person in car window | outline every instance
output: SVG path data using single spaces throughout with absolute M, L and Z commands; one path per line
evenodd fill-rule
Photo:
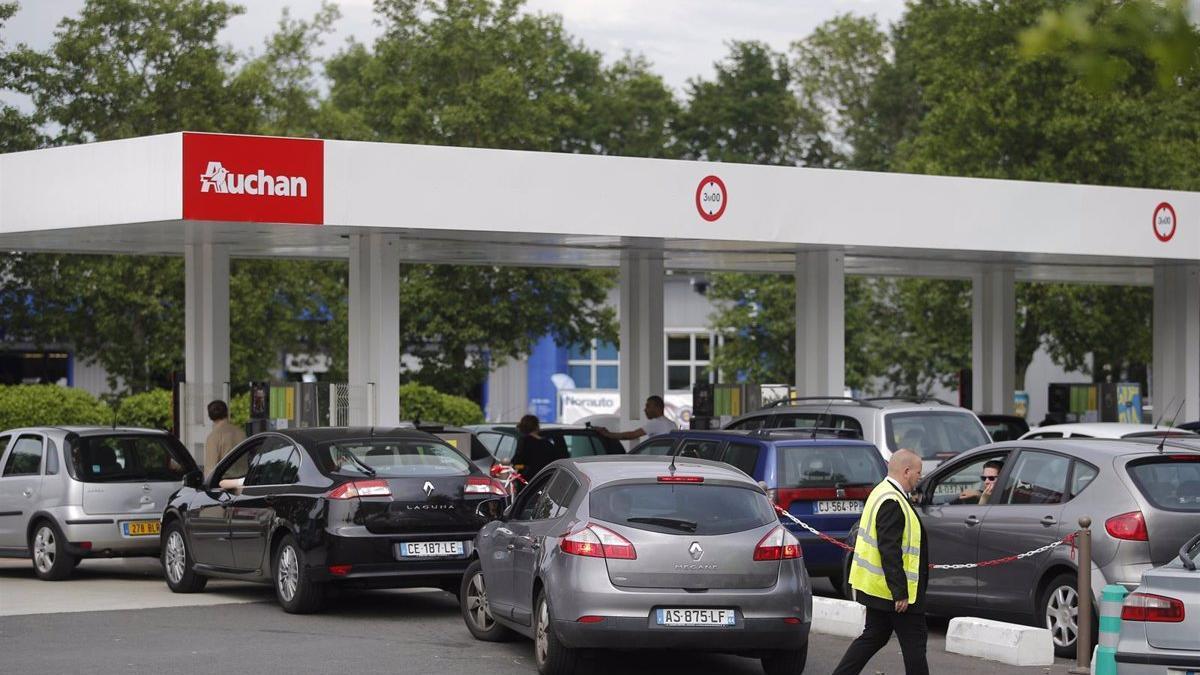
M 568 458 L 569 454 L 564 446 L 560 447 L 553 444 L 539 434 L 540 424 L 538 417 L 532 414 L 523 416 L 517 425 L 518 434 L 520 434 L 512 461 L 512 466 L 526 481 L 530 480 L 547 465 L 555 460 Z
M 982 505 L 992 503 L 997 497 L 994 492 L 999 475 L 1003 467 L 1003 462 L 999 460 L 990 460 L 983 465 L 981 477 L 981 484 L 980 489 L 970 489 L 962 491 L 957 499 L 951 503 L 955 504 L 978 504 Z
M 652 395 L 645 401 L 644 410 L 647 420 L 640 428 L 624 432 L 612 432 L 603 427 L 595 427 L 600 434 L 608 438 L 618 440 L 635 440 L 644 436 L 651 437 L 668 433 L 677 429 L 676 425 L 664 416 L 665 410 L 665 403 L 661 396 Z

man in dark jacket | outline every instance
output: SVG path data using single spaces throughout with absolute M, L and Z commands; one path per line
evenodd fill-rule
M 917 513 L 908 502 L 908 496 L 921 478 L 921 458 L 911 451 L 901 450 L 891 456 L 888 476 L 873 491 L 865 506 L 852 566 L 851 579 L 856 599 L 867 608 L 864 632 L 848 649 L 833 675 L 857 675 L 877 652 L 886 645 L 894 631 L 899 639 L 907 675 L 927 675 L 929 671 L 926 654 L 927 630 L 924 612 L 924 603 L 928 581 L 928 541 Z M 913 556 L 910 543 L 919 539 L 919 556 Z M 877 546 L 870 541 L 872 529 Z

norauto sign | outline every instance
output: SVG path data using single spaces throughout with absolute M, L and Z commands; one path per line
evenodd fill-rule
M 183 139 L 183 214 L 185 219 L 200 220 L 270 222 L 321 225 L 324 218 L 324 145 L 320 140 L 185 133 Z

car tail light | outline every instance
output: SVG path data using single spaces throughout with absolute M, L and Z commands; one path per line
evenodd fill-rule
M 801 619 L 797 617 L 785 617 L 783 620 L 786 624 L 795 625 L 802 623 Z
M 75 546 L 82 550 L 88 551 L 92 550 L 92 541 L 81 541 L 73 543 Z
M 799 541 L 781 526 L 777 526 L 758 543 L 754 551 L 753 560 L 758 561 L 774 561 L 801 558 L 801 550 Z
M 503 486 L 491 478 L 478 476 L 467 477 L 464 489 L 464 494 L 488 494 L 504 496 L 505 492 Z
M 391 497 L 392 493 L 386 480 L 370 480 L 351 481 L 338 486 L 328 493 L 328 499 L 344 500 L 359 497 Z
M 599 623 L 605 620 L 603 616 L 589 615 L 578 617 L 577 622 L 579 623 L 590 624 Z
M 1185 615 L 1185 606 L 1180 600 L 1173 598 L 1152 594 L 1135 592 L 1129 595 L 1125 600 L 1122 608 L 1121 619 L 1127 621 L 1160 622 L 1167 622 L 1176 623 L 1184 621 Z
M 1143 514 L 1139 511 L 1131 512 L 1111 517 L 1105 521 L 1105 529 L 1110 536 L 1117 539 L 1136 541 L 1148 541 L 1148 534 Z
M 338 576 L 347 576 L 351 571 L 353 565 L 332 565 L 328 566 L 328 570 L 331 575 Z
M 566 553 L 579 556 L 625 560 L 635 560 L 637 556 L 633 544 L 617 533 L 590 522 L 588 525 L 564 537 L 560 544 L 560 549 Z
M 701 476 L 696 476 L 669 475 L 665 476 L 658 476 L 656 480 L 660 483 L 703 483 L 705 479 Z

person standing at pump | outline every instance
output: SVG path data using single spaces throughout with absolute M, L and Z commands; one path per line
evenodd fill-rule
M 516 426 L 519 436 L 516 449 L 512 459 L 512 466 L 526 481 L 530 480 L 547 465 L 556 460 L 568 458 L 569 454 L 566 449 L 557 447 L 538 433 L 540 429 L 540 422 L 537 416 L 529 414 L 522 417 Z
M 635 440 L 645 436 L 650 437 L 671 432 L 677 429 L 674 423 L 665 417 L 665 403 L 662 397 L 657 395 L 651 395 L 646 399 L 644 410 L 647 420 L 640 428 L 625 432 L 612 432 L 603 427 L 595 427 L 598 433 L 608 438 L 618 440 Z
M 245 433 L 229 421 L 229 412 L 227 404 L 221 400 L 214 400 L 207 405 L 207 413 L 214 426 L 206 438 L 203 461 L 205 472 L 211 472 L 225 455 L 246 438 Z
M 877 652 L 885 646 L 894 631 L 900 643 L 906 674 L 911 675 L 928 675 L 927 628 L 924 612 L 924 602 L 928 579 L 928 546 L 919 517 L 909 501 L 909 494 L 921 479 L 922 461 L 916 453 L 902 448 L 890 457 L 887 477 L 872 490 L 865 503 L 853 555 L 849 581 L 859 602 L 867 607 L 864 632 L 849 646 L 833 675 L 857 675 Z

